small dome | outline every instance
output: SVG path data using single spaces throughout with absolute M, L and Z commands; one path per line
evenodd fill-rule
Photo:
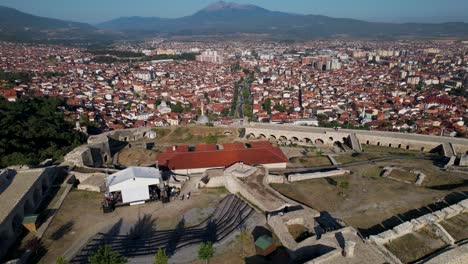
M 208 117 L 205 115 L 203 115 L 199 117 L 197 121 L 197 123 L 202 124 L 207 124 L 209 121 Z

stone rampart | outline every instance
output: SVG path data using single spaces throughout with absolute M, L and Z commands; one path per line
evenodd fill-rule
M 137 128 L 133 129 L 127 129 L 110 131 L 94 136 L 89 137 L 87 144 L 77 147 L 65 156 L 65 162 L 78 167 L 102 167 L 103 165 L 112 161 L 112 157 L 119 151 L 133 142 L 147 138 L 152 139 L 156 136 L 155 132 L 150 129 L 152 128 Z
M 346 143 L 351 135 L 355 134 L 355 136 L 361 145 L 365 144 L 421 151 L 424 152 L 430 152 L 440 147 L 445 143 L 451 144 L 455 152 L 459 154 L 468 153 L 468 139 L 416 134 L 389 132 L 360 130 L 337 129 L 286 125 L 277 125 L 269 124 L 251 123 L 245 126 L 246 131 L 245 135 L 252 138 L 267 139 L 279 141 L 301 142 L 319 145 L 323 144 L 333 146 L 335 142 Z M 353 145 L 357 144 L 355 141 Z
M 378 244 L 385 244 L 393 240 L 401 237 L 405 235 L 419 230 L 422 228 L 426 227 L 453 217 L 459 214 L 463 213 L 468 212 L 468 199 L 465 199 L 456 204 L 447 207 L 435 212 L 428 214 L 422 216 L 403 223 L 397 226 L 392 229 L 387 230 L 377 235 L 370 236 L 369 240 Z
M 337 169 L 335 170 L 323 172 L 306 173 L 302 173 L 292 174 L 288 175 L 288 181 L 291 182 L 306 180 L 313 179 L 330 177 L 339 176 L 345 175 L 350 173 L 350 171 L 341 169 Z

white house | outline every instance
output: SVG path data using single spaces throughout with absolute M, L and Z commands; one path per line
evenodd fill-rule
M 159 187 L 163 182 L 159 169 L 148 167 L 130 167 L 108 176 L 106 182 L 106 186 L 110 194 L 116 199 L 118 203 L 128 204 L 127 203 L 133 204 L 142 203 L 147 200 L 154 198 L 155 194 L 159 191 Z

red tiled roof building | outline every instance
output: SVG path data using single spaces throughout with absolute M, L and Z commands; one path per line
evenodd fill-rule
M 218 168 L 225 168 L 239 162 L 250 165 L 262 165 L 268 168 L 281 169 L 285 169 L 288 159 L 284 154 L 280 148 L 272 146 L 270 142 L 265 141 L 259 142 L 252 142 L 246 145 L 240 142 L 229 143 L 222 145 L 208 144 L 191 147 L 185 146 L 176 146 L 167 148 L 167 152 L 158 155 L 158 164 L 161 168 L 170 170 L 176 173 L 181 174 L 202 173 L 209 169 Z

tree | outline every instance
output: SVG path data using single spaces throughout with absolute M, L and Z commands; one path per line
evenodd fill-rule
M 326 114 L 318 114 L 317 117 L 318 121 L 321 122 L 327 121 L 329 118 Z
M 231 66 L 231 70 L 232 72 L 236 72 L 236 71 L 240 70 L 241 67 L 240 66 L 239 62 L 237 62 L 232 65 Z
M 280 112 L 284 112 L 286 111 L 286 107 L 285 106 L 280 104 L 276 104 L 274 107 L 274 109 Z
M 55 260 L 55 264 L 68 264 L 67 260 L 63 257 L 61 256 L 57 257 Z
M 184 109 L 181 103 L 182 102 L 178 102 L 174 105 L 175 104 L 169 104 L 170 107 L 172 112 L 178 113 L 182 113 Z
M 262 106 L 265 111 L 267 111 L 268 114 L 271 114 L 271 99 L 269 98 L 267 98 L 263 104 Z
M 165 250 L 161 248 L 159 248 L 156 253 L 154 257 L 154 259 L 153 264 L 167 264 L 168 262 L 168 257 Z
M 226 117 L 227 116 L 229 115 L 230 109 L 229 108 L 225 108 L 221 111 L 221 115 Z
M 74 130 L 73 124 L 66 121 L 66 117 L 60 108 L 66 107 L 65 100 L 57 98 L 33 97 L 34 98 L 22 97 L 15 102 L 9 102 L 0 96 L 0 167 L 4 167 L 12 165 L 35 165 L 49 158 L 59 159 L 65 154 L 83 142 L 83 135 Z
M 46 251 L 46 250 L 40 238 L 35 237 L 27 241 L 26 245 L 26 249 L 31 251 L 32 253 L 32 259 L 34 259 L 41 258 L 39 257 L 45 255 Z
M 127 263 L 127 261 L 123 256 L 116 252 L 112 251 L 110 247 L 107 245 L 103 246 L 101 246 L 94 254 L 89 257 L 88 262 L 91 264 L 123 264 Z
M 214 256 L 215 250 L 213 247 L 212 242 L 202 242 L 200 245 L 198 256 L 198 258 L 201 260 L 205 260 L 207 264 L 208 263 L 210 259 Z

